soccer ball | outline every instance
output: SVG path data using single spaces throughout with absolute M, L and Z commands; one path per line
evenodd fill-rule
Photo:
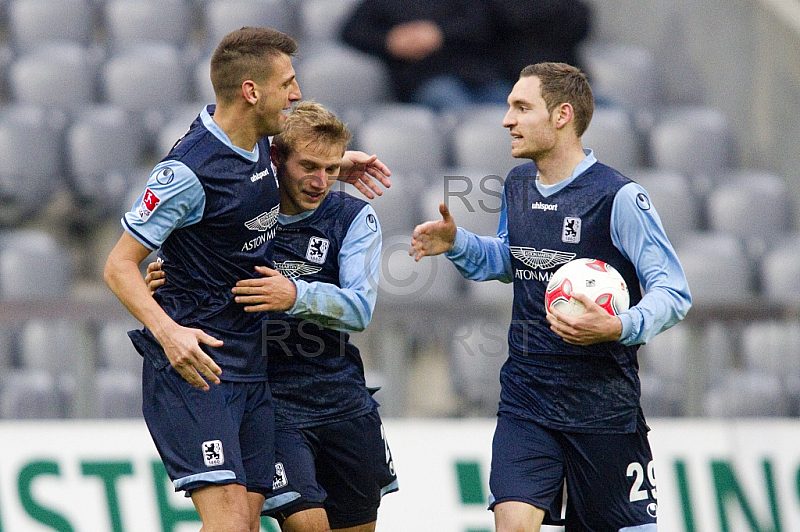
M 617 315 L 629 308 L 629 292 L 625 281 L 619 272 L 609 264 L 599 260 L 587 258 L 579 258 L 571 261 L 558 268 L 548 283 L 545 296 L 545 308 L 550 313 L 554 308 L 565 315 L 576 316 L 585 313 L 585 306 L 577 300 L 572 298 L 572 293 L 583 293 L 592 299 L 611 315 Z

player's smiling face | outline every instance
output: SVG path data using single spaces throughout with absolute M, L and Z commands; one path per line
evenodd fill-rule
M 258 102 L 258 108 L 261 119 L 262 135 L 274 135 L 280 132 L 286 117 L 286 112 L 290 110 L 293 102 L 299 101 L 302 97 L 295 75 L 290 56 L 282 54 L 272 59 L 272 74 L 260 88 L 262 92 Z
M 539 156 L 545 154 L 554 147 L 556 138 L 556 129 L 552 112 L 548 112 L 546 104 L 541 92 L 541 84 L 539 78 L 535 76 L 527 76 L 519 79 L 514 86 L 508 98 L 509 109 L 503 120 L 503 126 L 508 128 L 512 138 L 511 145 L 511 153 L 513 157 L 534 159 Z
M 344 151 L 344 146 L 326 146 L 315 143 L 307 143 L 300 141 L 297 147 L 291 149 L 285 161 L 276 161 L 281 196 L 280 213 L 288 215 L 295 215 L 317 208 L 327 195 L 333 183 L 337 180 Z

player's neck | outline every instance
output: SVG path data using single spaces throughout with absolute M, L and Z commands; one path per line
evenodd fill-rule
M 570 178 L 573 174 L 575 169 L 585 157 L 583 150 L 579 142 L 565 150 L 555 150 L 534 159 L 538 172 L 538 179 L 544 185 L 553 185 Z
M 253 151 L 260 137 L 256 131 L 254 125 L 242 114 L 237 111 L 235 107 L 221 107 L 218 105 L 212 119 L 228 137 L 233 145 L 247 151 Z

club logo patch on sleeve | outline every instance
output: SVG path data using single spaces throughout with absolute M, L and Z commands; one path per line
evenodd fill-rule
M 224 454 L 222 444 L 220 440 L 210 440 L 202 443 L 202 450 L 204 462 L 207 467 L 219 466 L 224 464 Z
M 144 193 L 141 204 L 137 209 L 137 213 L 142 221 L 147 221 L 161 202 L 161 199 L 149 188 L 147 188 Z

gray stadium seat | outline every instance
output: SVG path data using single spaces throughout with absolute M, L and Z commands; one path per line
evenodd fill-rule
M 164 125 L 157 131 L 156 146 L 156 155 L 159 159 L 167 155 L 176 142 L 185 134 L 191 124 L 204 108 L 206 104 L 201 102 L 196 102 L 192 103 L 184 103 L 177 107 L 167 114 Z
M 620 43 L 593 43 L 582 49 L 581 56 L 591 82 L 596 99 L 625 108 L 635 116 L 650 113 L 659 99 L 659 77 L 654 54 L 644 47 Z
M 352 10 L 359 0 L 301 0 L 299 8 L 300 35 L 304 41 L 318 41 L 339 42 L 341 30 Z
M 294 35 L 294 16 L 292 3 L 284 0 L 207 0 L 204 4 L 205 47 L 208 51 L 213 50 L 222 38 L 230 32 L 245 26 L 263 26 L 277 29 L 290 35 Z
M 348 47 L 325 43 L 318 47 L 309 46 L 302 50 L 295 67 L 299 84 L 304 98 L 317 101 L 340 114 L 349 109 L 386 101 L 390 99 L 389 79 L 385 66 L 381 60 Z
M 97 349 L 98 365 L 106 369 L 126 372 L 140 375 L 142 367 L 142 356 L 137 352 L 128 336 L 127 332 L 134 329 L 141 329 L 143 325 L 136 320 L 116 320 L 103 323 L 99 326 L 96 343 Z
M 22 229 L 3 234 L 0 238 L 0 299 L 7 301 L 28 301 L 47 300 L 69 296 L 73 278 L 71 265 L 66 251 L 48 232 L 32 229 Z
M 740 240 L 729 234 L 706 232 L 687 235 L 676 245 L 676 251 L 683 267 L 692 293 L 694 305 L 716 305 L 748 302 L 755 296 L 753 267 L 748 259 L 744 246 Z
M 67 414 L 65 398 L 57 385 L 55 377 L 50 373 L 43 371 L 14 370 L 4 373 L 0 378 L 0 419 L 53 419 L 62 418 Z
M 779 376 L 783 380 L 791 375 L 800 376 L 800 323 L 793 321 L 771 320 L 751 322 L 744 325 L 741 338 L 742 356 L 745 367 L 752 371 L 767 373 Z
M 17 49 L 24 49 L 36 47 L 47 41 L 67 41 L 76 42 L 82 45 L 88 45 L 92 43 L 94 28 L 94 15 L 92 3 L 87 0 L 10 0 L 8 7 L 8 22 L 11 42 Z
M 104 0 L 103 4 L 105 25 L 109 42 L 113 46 L 128 45 L 140 42 L 165 42 L 178 47 L 183 47 L 188 44 L 193 26 L 192 5 L 188 0 Z
M 186 101 L 187 91 L 191 86 L 186 68 L 186 59 L 176 47 L 166 43 L 140 43 L 122 48 L 114 52 L 101 67 L 101 83 L 104 97 L 106 102 L 143 115 L 145 126 L 150 130 L 154 130 L 161 125 L 167 110 Z
M 589 126 L 582 137 L 582 144 L 585 149 L 592 149 L 598 161 L 614 168 L 626 175 L 632 170 L 641 166 L 644 162 L 642 157 L 643 143 L 634 121 L 627 110 L 621 107 L 597 107 L 594 112 Z
M 679 173 L 673 171 L 651 168 L 632 169 L 627 176 L 641 185 L 650 196 L 653 205 L 658 213 L 668 237 L 674 245 L 681 240 L 685 235 L 689 235 L 700 230 L 702 221 L 701 203 L 697 194 L 686 177 Z
M 763 291 L 768 300 L 778 303 L 797 306 L 800 301 L 800 234 L 794 233 L 783 238 L 781 243 L 770 250 L 763 257 L 760 264 L 760 280 Z
M 421 176 L 394 171 L 391 177 L 392 185 L 390 189 L 386 190 L 383 196 L 369 200 L 378 217 L 384 238 L 396 235 L 403 235 L 409 238 L 414 227 L 422 221 L 419 208 L 421 184 Z M 340 189 L 340 184 L 334 184 L 334 189 Z M 345 187 L 344 191 L 352 191 Z
M 63 188 L 63 135 L 66 119 L 63 114 L 40 107 L 22 104 L 6 106 L 0 109 L 0 208 L 0 225 L 16 226 L 36 215 L 45 209 L 56 192 Z M 34 146 L 36 156 L 31 155 Z
M 677 326 L 661 333 L 647 344 L 640 347 L 638 357 L 640 363 L 641 399 L 645 415 L 674 417 L 686 414 L 687 385 L 694 372 L 691 359 L 692 349 L 689 339 L 688 330 L 683 326 Z
M 388 104 L 374 109 L 360 126 L 355 130 L 355 148 L 371 154 L 378 154 L 382 160 L 392 171 L 422 173 L 427 173 L 433 170 L 437 171 L 444 167 L 447 158 L 446 145 L 436 114 L 428 108 L 416 105 Z
M 732 128 L 725 114 L 717 108 L 698 106 L 680 106 L 662 112 L 649 132 L 649 148 L 653 166 L 662 169 L 675 171 L 691 177 L 700 176 L 708 176 L 713 180 L 717 174 L 731 169 L 734 163 Z
M 488 169 L 490 173 L 506 178 L 511 168 L 528 161 L 517 159 L 511 156 L 511 137 L 508 130 L 501 124 L 508 109 L 506 105 L 485 105 L 483 106 L 472 106 L 460 113 L 452 134 L 452 144 L 454 164 L 459 167 Z
M 100 369 L 96 377 L 96 408 L 95 415 L 102 419 L 120 419 L 142 418 L 142 388 L 140 372 L 138 373 L 128 371 Z
M 42 104 L 42 94 L 47 94 L 46 106 L 72 111 L 97 101 L 97 91 L 99 56 L 88 48 L 76 43 L 49 43 L 26 53 L 17 58 L 10 67 L 9 76 L 9 85 L 12 98 L 15 102 L 37 105 Z
M 425 257 L 418 262 L 408 255 L 409 245 L 409 237 L 399 235 L 394 238 L 384 238 L 378 298 L 380 305 L 403 304 L 411 305 L 418 304 L 441 304 L 450 301 L 464 291 L 463 278 L 444 256 Z
M 133 115 L 121 108 L 110 105 L 101 105 L 85 109 L 78 115 L 67 132 L 67 157 L 71 190 L 85 211 L 83 215 L 88 219 L 119 214 L 123 208 L 127 208 L 127 196 L 133 183 L 142 185 L 149 172 L 143 169 L 138 176 L 137 171 L 143 163 L 144 130 Z
M 215 95 L 210 78 L 210 55 L 205 55 L 197 61 L 192 67 L 191 74 L 194 91 L 197 100 L 204 103 L 215 103 Z
M 433 172 L 422 190 L 421 199 L 422 221 L 442 219 L 438 209 L 441 202 L 446 204 L 457 225 L 479 235 L 496 237 L 501 206 L 504 177 L 487 170 L 471 168 L 452 168 Z
M 720 177 L 719 184 L 707 194 L 707 213 L 710 229 L 734 235 L 744 241 L 751 256 L 762 257 L 767 250 L 796 229 L 794 220 L 793 203 L 788 183 L 784 178 L 768 172 L 753 170 L 737 170 Z M 749 217 L 746 213 L 753 213 Z
M 21 229 L 4 235 L 0 240 L 0 299 L 7 301 L 37 301 L 69 295 L 73 279 L 71 265 L 66 254 L 66 250 L 61 246 L 47 233 L 33 229 Z
M 448 354 L 453 388 L 464 403 L 461 414 L 470 415 L 491 416 L 496 414 L 500 396 L 500 385 L 499 378 L 500 370 L 508 356 L 507 334 L 508 324 L 487 319 L 479 319 L 463 323 L 455 329 L 449 339 Z
M 775 375 L 737 370 L 731 370 L 719 385 L 711 388 L 708 392 L 705 399 L 705 415 L 712 417 L 732 418 L 737 417 L 783 417 L 788 415 L 791 408 L 789 400 L 784 391 L 779 378 Z

